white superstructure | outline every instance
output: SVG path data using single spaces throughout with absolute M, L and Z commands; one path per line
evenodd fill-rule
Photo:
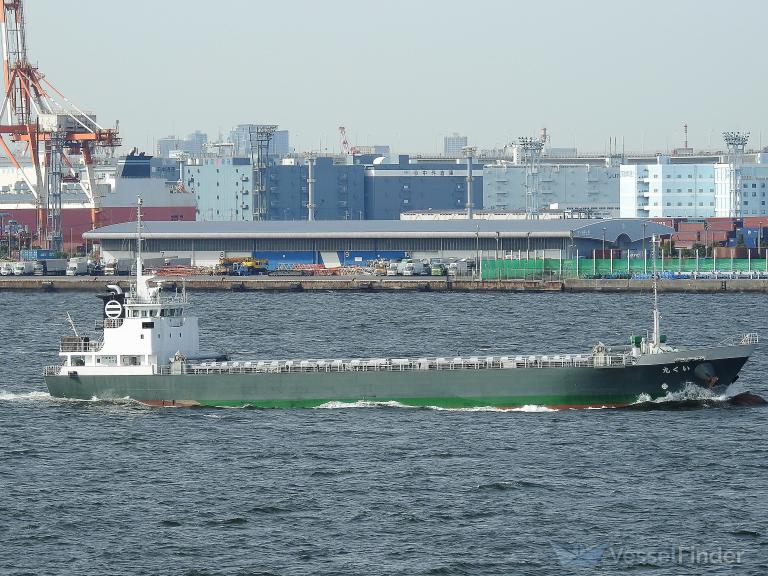
M 153 375 L 176 359 L 191 359 L 199 356 L 199 334 L 197 318 L 184 315 L 188 302 L 185 291 L 171 295 L 163 295 L 160 285 L 150 286 L 151 277 L 143 274 L 141 243 L 141 199 L 137 213 L 137 232 L 136 275 L 129 293 L 125 294 L 118 285 L 108 285 L 109 294 L 100 296 L 104 302 L 103 318 L 98 327 L 103 329 L 103 340 L 97 341 L 80 335 L 72 324 L 74 336 L 62 338 L 59 355 L 63 363 L 46 371 L 62 375 Z

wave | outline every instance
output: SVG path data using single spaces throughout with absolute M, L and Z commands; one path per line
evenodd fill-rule
M 719 394 L 705 388 L 692 384 L 687 384 L 682 390 L 667 393 L 665 396 L 653 399 L 647 394 L 641 394 L 634 403 L 628 405 L 623 409 L 646 410 L 678 410 L 717 407 L 752 406 L 766 405 L 768 402 L 760 396 L 749 392 L 744 392 L 729 396 L 727 392 Z
M 515 408 L 501 408 L 493 406 L 462 407 L 454 408 L 450 408 L 435 406 L 414 406 L 395 401 L 365 401 L 362 400 L 354 402 L 330 401 L 316 407 L 316 409 L 337 409 L 360 408 L 395 408 L 418 409 L 451 412 L 557 412 L 557 410 L 545 406 L 535 405 L 526 405 Z
M 53 399 L 48 392 L 35 391 L 24 393 L 15 393 L 4 390 L 0 390 L 0 401 L 14 402 L 23 401 L 38 401 L 43 400 L 47 401 Z
M 0 388 L 0 402 L 42 402 L 50 404 L 83 404 L 92 406 L 95 405 L 110 405 L 140 407 L 146 407 L 146 405 L 127 397 L 116 399 L 104 399 L 94 396 L 89 400 L 72 398 L 52 397 L 49 392 L 34 391 L 23 393 L 14 393 Z
M 548 485 L 536 482 L 524 480 L 515 480 L 513 481 L 500 481 L 477 485 L 475 489 L 478 490 L 495 490 L 500 491 L 524 489 L 540 489 L 551 490 Z
M 524 406 L 517 408 L 508 409 L 507 411 L 520 412 L 556 412 L 559 410 L 539 405 L 524 405 Z
M 395 401 L 365 401 L 361 400 L 354 402 L 330 401 L 315 407 L 315 409 L 336 409 L 359 408 L 419 408 L 417 407 L 408 405 Z

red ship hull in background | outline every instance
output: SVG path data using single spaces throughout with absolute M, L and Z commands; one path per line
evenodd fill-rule
M 186 191 L 177 179 L 177 173 L 168 174 L 169 161 L 156 160 L 164 169 L 153 166 L 152 157 L 142 154 L 132 153 L 110 165 L 96 166 L 95 177 L 100 206 L 98 220 L 100 227 L 135 220 L 137 196 L 142 196 L 144 219 L 150 221 L 196 220 L 196 196 Z M 33 244 L 38 244 L 38 213 L 34 197 L 24 184 L 16 169 L 11 167 L 0 168 L 0 214 L 4 215 L 4 222 L 15 221 L 17 226 L 24 228 L 31 234 Z M 62 192 L 61 227 L 64 249 L 69 250 L 85 244 L 81 234 L 92 229 L 94 205 L 78 185 L 70 185 Z

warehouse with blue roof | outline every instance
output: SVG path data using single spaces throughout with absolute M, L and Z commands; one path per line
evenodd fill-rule
M 378 258 L 474 258 L 478 257 L 505 258 L 569 258 L 590 256 L 597 250 L 612 249 L 637 252 L 649 249 L 651 236 L 668 236 L 674 232 L 672 228 L 643 219 L 607 219 L 489 220 L 468 220 L 402 221 L 397 220 L 359 221 L 352 220 L 211 222 L 144 222 L 142 227 L 143 249 L 146 257 L 169 257 L 190 258 L 194 266 L 212 266 L 224 257 L 251 256 L 268 259 L 271 269 L 281 264 L 324 264 L 329 267 L 361 263 Z M 93 230 L 84 234 L 88 241 L 99 245 L 106 261 L 134 257 L 136 230 L 135 222 L 127 222 Z

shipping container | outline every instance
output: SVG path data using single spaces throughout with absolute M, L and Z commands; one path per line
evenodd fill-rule
M 736 226 L 735 222 L 716 222 L 714 223 L 708 223 L 707 229 L 710 231 L 722 231 L 731 232 L 735 230 Z
M 742 259 L 748 257 L 748 252 L 747 248 L 741 247 L 716 247 L 714 250 L 715 257 L 719 259 L 722 258 L 727 258 Z
M 759 216 L 743 217 L 743 226 L 746 228 L 753 228 L 768 227 L 768 215 L 762 215 L 764 216 Z
M 680 232 L 697 231 L 704 230 L 705 227 L 703 222 L 681 222 L 678 227 L 678 231 Z
M 46 249 L 40 249 L 34 248 L 32 249 L 22 249 L 20 252 L 20 256 L 21 260 L 26 261 L 31 261 L 48 259 L 52 258 L 54 254 L 53 251 Z
M 654 218 L 650 220 L 655 223 L 661 224 L 672 228 L 677 230 L 681 219 L 669 218 Z

